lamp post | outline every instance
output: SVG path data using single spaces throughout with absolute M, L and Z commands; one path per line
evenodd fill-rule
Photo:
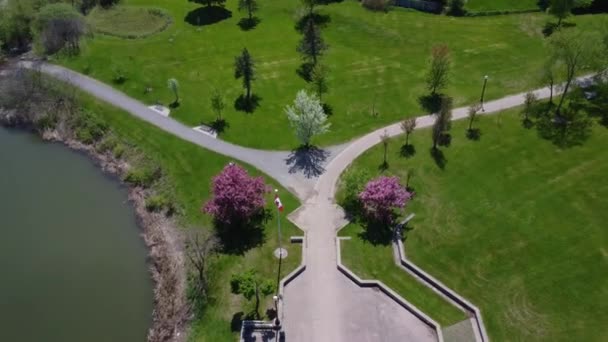
M 275 328 L 276 333 L 275 337 L 275 341 L 279 341 L 280 332 L 281 324 L 279 317 L 278 306 L 279 298 L 280 297 L 276 295 L 272 297 L 274 298 L 273 299 L 275 307 L 275 313 L 276 315 L 274 323 L 275 325 L 274 330 Z
M 484 105 L 484 97 L 487 84 L 488 79 L 488 75 L 485 75 L 484 77 L 484 81 L 482 89 L 480 102 L 481 108 L 482 111 L 485 112 Z

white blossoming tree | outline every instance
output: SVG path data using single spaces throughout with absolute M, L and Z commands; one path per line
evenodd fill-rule
M 330 123 L 327 123 L 327 117 L 319 100 L 315 95 L 310 95 L 304 90 L 300 90 L 297 95 L 293 106 L 286 106 L 285 111 L 291 125 L 295 130 L 296 138 L 306 147 L 310 147 L 310 142 L 313 136 L 325 133 L 329 130 Z

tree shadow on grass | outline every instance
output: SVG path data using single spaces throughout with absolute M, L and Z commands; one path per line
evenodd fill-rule
M 180 106 L 180 102 L 176 101 L 173 101 L 173 102 L 169 104 L 169 108 L 174 109 L 178 108 Z
M 547 22 L 544 27 L 543 26 L 542 32 L 545 37 L 548 37 L 552 35 L 555 31 L 560 29 L 555 22 Z M 568 28 L 576 26 L 576 24 L 571 22 L 562 22 L 561 24 L 561 28 Z
M 383 172 L 387 170 L 388 170 L 388 169 L 390 165 L 387 161 L 383 161 L 378 167 L 379 171 Z
M 255 217 L 247 223 L 227 224 L 218 222 L 214 222 L 217 235 L 221 242 L 223 252 L 229 254 L 241 255 L 245 252 L 253 248 L 260 246 L 265 240 L 265 232 L 262 225 L 268 220 L 271 215 L 271 211 L 267 210 L 263 210 Z
M 334 115 L 333 114 L 333 107 L 330 105 L 326 103 L 323 103 L 322 106 L 324 113 L 328 116 Z
M 435 93 L 437 94 L 430 94 L 421 96 L 417 99 L 420 105 L 423 109 L 424 110 L 429 113 L 438 113 L 441 107 L 441 94 Z
M 311 15 L 313 19 L 315 24 L 320 28 L 322 28 L 328 25 L 331 21 L 331 19 L 329 15 L 319 14 L 320 13 L 315 13 Z M 298 19 L 296 23 L 295 28 L 298 32 L 302 33 L 308 21 L 311 16 L 310 14 L 307 14 Z
M 262 99 L 262 98 L 255 94 L 251 94 L 249 101 L 245 96 L 246 95 L 241 95 L 235 100 L 234 104 L 234 108 L 238 111 L 242 111 L 248 113 L 253 113 L 259 106 L 259 104 Z
M 400 155 L 406 158 L 408 158 L 412 157 L 416 154 L 416 150 L 415 146 L 411 144 L 406 144 L 408 145 L 403 145 L 400 150 Z
M 373 221 L 365 222 L 365 226 L 363 231 L 359 233 L 359 237 L 364 240 L 374 245 L 387 245 L 391 243 L 394 235 L 389 225 L 385 223 L 381 223 Z
M 242 322 L 242 321 L 244 317 L 244 312 L 240 311 L 240 312 L 235 313 L 232 318 L 230 326 L 231 326 L 231 331 L 234 332 L 238 332 L 241 330 Z
M 447 159 L 445 157 L 444 153 L 438 148 L 431 148 L 430 150 L 430 154 L 434 161 L 437 166 L 442 170 L 444 170 L 447 163 Z
M 214 24 L 232 17 L 232 12 L 223 7 L 217 6 L 204 6 L 191 11 L 187 14 L 184 20 L 188 23 L 194 26 L 204 26 Z
M 208 126 L 212 128 L 215 132 L 219 134 L 224 132 L 226 129 L 230 127 L 230 125 L 226 120 L 222 119 L 217 119 L 211 122 L 210 122 Z
M 301 172 L 308 178 L 317 177 L 325 171 L 324 164 L 330 153 L 322 149 L 320 149 L 314 146 L 301 146 L 291 152 L 287 159 L 285 160 L 287 165 L 289 166 L 289 173 L 291 174 Z
M 474 128 L 470 129 L 467 129 L 466 134 L 466 136 L 469 140 L 476 141 L 480 140 L 481 136 L 481 132 L 479 128 Z
M 297 75 L 307 82 L 311 82 L 312 80 L 312 71 L 314 67 L 314 63 L 305 62 L 300 65 L 296 71 Z
M 240 29 L 244 31 L 248 31 L 254 29 L 261 21 L 262 20 L 257 17 L 252 17 L 251 19 L 247 18 L 242 18 L 237 24 L 240 28 Z

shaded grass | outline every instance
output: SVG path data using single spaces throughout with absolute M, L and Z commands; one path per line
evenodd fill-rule
M 221 170 L 231 160 L 179 139 L 147 123 L 134 118 L 120 110 L 83 95 L 83 100 L 87 108 L 103 117 L 116 135 L 132 144 L 159 165 L 163 170 L 167 183 L 161 186 L 169 187 L 175 195 L 177 204 L 183 211 L 179 219 L 183 226 L 206 227 L 212 227 L 210 217 L 200 212 L 201 204 L 210 197 L 211 178 Z M 277 279 L 276 269 L 278 261 L 272 254 L 278 244 L 276 214 L 264 226 L 264 244 L 246 252 L 242 255 L 233 255 L 222 254 L 214 261 L 210 271 L 210 300 L 204 314 L 194 321 L 192 340 L 199 341 L 226 341 L 235 339 L 237 333 L 230 328 L 234 314 L 247 311 L 251 308 L 241 297 L 230 293 L 230 278 L 233 273 L 238 273 L 253 268 L 265 277 L 274 281 Z M 290 235 L 301 235 L 301 232 L 282 216 L 283 246 L 289 251 L 289 256 L 283 261 L 281 278 L 300 265 L 301 245 L 291 245 L 288 240 Z M 297 199 L 271 179 L 266 177 L 266 182 L 279 189 L 285 208 L 289 211 L 297 208 L 299 204 Z M 260 307 L 262 315 L 272 305 L 272 299 L 268 298 Z M 262 175 L 258 170 L 243 164 L 252 175 Z M 272 208 L 272 194 L 268 195 L 268 206 Z
M 479 99 L 484 74 L 490 77 L 486 94 L 488 100 L 538 86 L 537 75 L 546 56 L 546 44 L 541 31 L 547 16 L 543 14 L 510 15 L 497 17 L 455 18 L 428 14 L 397 8 L 387 13 L 375 13 L 365 10 L 354 0 L 319 7 L 319 14 L 331 18 L 322 33 L 330 48 L 322 61 L 330 70 L 328 77 L 329 91 L 323 100 L 333 108 L 331 132 L 317 138 L 313 143 L 318 146 L 338 143 L 406 117 L 417 116 L 422 112 L 416 99 L 427 92 L 424 85 L 428 57 L 433 44 L 447 43 L 452 51 L 454 63 L 451 83 L 446 92 L 454 97 L 456 107 Z M 257 63 L 257 78 L 253 84 L 253 92 L 264 99 L 252 115 L 240 112 L 230 106 L 225 110 L 225 118 L 231 126 L 221 135 L 222 139 L 253 147 L 290 150 L 298 145 L 284 113 L 284 107 L 292 103 L 298 90 L 309 86 L 296 72 L 302 61 L 295 49 L 301 36 L 296 29 L 296 12 L 300 5 L 297 1 L 269 1 L 255 14 L 262 22 L 254 29 L 244 32 L 238 27 L 237 0 L 227 0 L 226 9 L 235 14 L 211 25 L 199 26 L 188 23 L 185 17 L 202 6 L 187 1 L 143 0 L 124 0 L 125 4 L 165 8 L 175 23 L 162 33 L 141 40 L 127 41 L 105 36 L 97 36 L 86 43 L 80 57 L 65 57 L 58 62 L 79 71 L 87 70 L 92 77 L 111 83 L 115 65 L 128 70 L 128 81 L 115 87 L 147 103 L 161 102 L 168 105 L 172 100 L 172 94 L 166 87 L 167 78 L 176 78 L 181 84 L 181 106 L 171 113 L 173 117 L 191 126 L 213 121 L 214 115 L 209 105 L 214 87 L 221 90 L 228 104 L 244 93 L 240 81 L 233 78 L 234 57 L 246 46 Z M 574 16 L 578 29 L 592 29 L 603 16 Z M 370 115 L 374 99 L 379 116 Z M 152 88 L 152 92 L 145 92 L 146 87 Z
M 171 18 L 166 14 L 158 9 L 140 7 L 120 6 L 116 6 L 108 9 L 97 7 L 87 16 L 87 20 L 96 32 L 123 38 L 142 38 L 161 31 L 167 27 L 171 22 Z
M 445 327 L 466 319 L 465 312 L 460 311 L 430 289 L 423 285 L 414 278 L 394 264 L 391 245 L 374 245 L 361 237 L 362 229 L 358 224 L 351 224 L 340 231 L 340 236 L 351 236 L 352 240 L 346 240 L 341 242 L 342 263 L 362 279 L 376 279 L 381 281 L 399 294 L 416 307 Z
M 406 211 L 416 214 L 405 242 L 406 253 L 417 264 L 481 308 L 491 339 L 499 341 L 602 341 L 608 334 L 608 277 L 608 231 L 605 226 L 608 219 L 608 184 L 605 177 L 608 171 L 608 156 L 605 152 L 608 130 L 595 124 L 591 138 L 582 146 L 561 150 L 548 141 L 539 138 L 536 131 L 523 128 L 516 109 L 490 117 L 481 117 L 475 126 L 483 133 L 480 141 L 471 141 L 465 137 L 467 125 L 465 121 L 455 123 L 452 130 L 453 141 L 450 147 L 442 150 L 448 162 L 444 170 L 439 169 L 428 153 L 418 153 L 407 160 L 392 152 L 389 158 L 390 167 L 385 173 L 399 176 L 404 184 L 408 167 L 416 171 L 410 182 L 418 194 Z M 377 175 L 377 164 L 384 150 L 378 145 L 356 160 L 353 167 L 362 168 Z M 429 130 L 418 130 L 409 138 L 419 151 L 426 151 L 431 144 Z M 354 254 L 371 258 L 390 253 L 380 248 L 362 245 Z M 383 277 L 391 277 L 398 269 L 386 267 Z M 377 263 L 393 263 L 387 255 Z M 426 312 L 433 318 L 443 312 Z M 398 151 L 395 144 L 389 151 Z

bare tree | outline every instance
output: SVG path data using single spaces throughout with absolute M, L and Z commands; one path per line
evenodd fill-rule
M 186 254 L 191 265 L 194 269 L 196 274 L 196 281 L 195 286 L 197 295 L 203 298 L 207 297 L 208 287 L 208 282 L 207 273 L 210 260 L 219 249 L 220 245 L 219 239 L 212 233 L 206 230 L 194 228 L 191 228 L 185 242 L 186 248 Z
M 402 121 L 400 126 L 402 130 L 406 135 L 405 147 L 409 145 L 409 136 L 414 130 L 416 126 L 416 118 L 410 118 Z
M 554 58 L 564 63 L 566 81 L 563 93 L 557 106 L 555 114 L 559 117 L 564 101 L 577 73 L 582 70 L 594 64 L 601 56 L 601 49 L 602 43 L 599 36 L 594 32 L 579 33 L 578 31 L 573 31 L 561 30 L 551 36 L 551 43 L 553 47 Z
M 434 94 L 446 87 L 449 79 L 449 74 L 451 63 L 450 52 L 448 46 L 444 44 L 433 46 L 431 53 L 431 60 L 430 69 L 427 78 L 427 87 L 433 96 Z
M 474 120 L 475 122 L 478 113 L 481 108 L 480 104 L 474 104 L 469 107 L 468 112 L 469 122 L 468 131 L 470 131 L 474 128 L 472 127 Z

